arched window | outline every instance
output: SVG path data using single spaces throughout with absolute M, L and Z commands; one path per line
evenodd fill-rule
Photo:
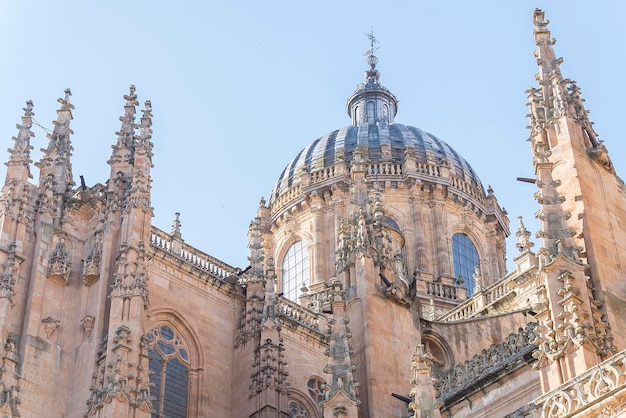
M 465 287 L 467 288 L 467 295 L 470 296 L 473 292 L 475 284 L 473 275 L 474 273 L 474 268 L 479 265 L 479 257 L 476 248 L 470 238 L 466 235 L 462 233 L 457 233 L 452 236 L 452 248 L 454 268 L 454 275 L 457 280 L 460 276 L 463 279 Z
M 371 123 L 375 122 L 375 106 L 374 102 L 371 101 L 367 103 L 367 120 L 370 124 Z
M 310 280 L 309 265 L 308 249 L 306 245 L 303 241 L 297 241 L 289 247 L 284 257 L 282 265 L 282 290 L 283 296 L 293 301 L 298 302 L 298 298 L 301 292 L 300 289 L 304 283 L 308 285 Z
M 311 418 L 307 410 L 301 403 L 294 399 L 290 398 L 287 403 L 290 415 L 288 416 L 291 418 Z
M 151 373 L 150 382 L 154 385 L 151 390 L 151 394 L 154 398 L 153 405 L 155 412 L 151 417 L 156 418 L 166 417 L 171 418 L 185 418 L 187 413 L 189 356 L 184 344 L 176 334 L 173 329 L 166 325 L 160 325 L 146 335 L 148 339 L 154 343 L 152 349 L 148 352 L 149 358 L 149 369 Z

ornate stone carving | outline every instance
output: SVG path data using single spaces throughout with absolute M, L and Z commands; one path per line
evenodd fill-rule
M 83 266 L 83 282 L 89 287 L 98 281 L 100 275 L 100 271 L 102 254 L 102 244 L 103 232 L 97 232 L 94 236 L 92 246 Z
M 448 399 L 486 379 L 490 376 L 495 376 L 503 370 L 530 355 L 536 347 L 533 342 L 536 338 L 535 331 L 537 324 L 531 323 L 524 329 L 520 328 L 517 334 L 510 334 L 504 342 L 492 346 L 462 364 L 458 364 L 452 368 L 445 374 L 439 377 L 435 387 L 437 392 L 437 398 L 442 401 Z
M 6 261 L 2 263 L 2 270 L 0 273 L 0 298 L 8 298 L 11 302 L 15 291 L 14 292 L 15 281 L 15 272 L 17 271 L 17 267 L 15 264 L 15 258 L 16 244 L 14 240 L 9 245 L 7 257 Z
M 541 416 L 558 418 L 575 415 L 584 409 L 590 411 L 591 406 L 605 402 L 607 396 L 626 385 L 626 351 L 623 351 L 594 367 L 534 401 L 536 407 L 540 412 Z M 608 405 L 604 405 L 598 413 L 593 415 L 599 417 L 611 417 L 624 408 L 624 404 L 613 401 L 609 398 Z
M 149 358 L 148 353 L 153 344 L 147 336 L 142 336 L 138 342 L 138 356 L 131 356 L 133 340 L 130 329 L 121 324 L 115 331 L 115 336 L 110 340 L 113 344 L 109 353 L 106 357 L 102 356 L 98 361 L 99 367 L 98 372 L 93 375 L 93 382 L 91 388 L 91 398 L 87 401 L 88 411 L 82 416 L 86 417 L 97 414 L 105 405 L 115 400 L 126 403 L 132 408 L 148 413 L 153 413 L 152 403 L 154 399 L 150 394 L 149 370 L 148 366 Z M 107 353 L 107 348 L 103 347 L 100 352 Z
M 415 413 L 411 416 L 417 418 L 423 417 L 436 418 L 441 417 L 440 410 L 440 405 L 436 400 L 435 396 L 434 383 L 436 380 L 432 378 L 432 368 L 433 356 L 430 352 L 426 351 L 424 345 L 416 345 L 415 351 L 412 357 L 412 369 L 414 373 L 414 377 L 411 382 L 414 385 L 410 393 L 412 401 L 408 407 Z
M 362 206 L 352 212 L 350 217 L 342 220 L 337 232 L 338 249 L 336 253 L 336 272 L 341 272 L 353 265 L 356 260 L 362 257 L 369 257 L 380 270 L 380 276 L 385 285 L 382 293 L 395 302 L 402 305 L 408 305 L 412 287 L 414 283 L 414 277 L 409 277 L 401 254 L 401 250 L 404 244 L 404 239 L 399 231 L 391 224 L 386 216 L 380 193 L 375 193 L 369 205 Z M 359 196 L 359 201 L 367 198 Z
M 49 339 L 54 333 L 57 329 L 61 321 L 52 317 L 48 316 L 42 320 L 44 331 L 44 332 Z
M 53 239 L 53 244 L 56 240 L 56 244 L 52 253 L 49 258 L 49 262 L 47 272 L 47 278 L 54 279 L 61 281 L 66 286 L 69 282 L 71 267 L 70 252 L 68 247 L 67 236 L 63 233 L 59 233 Z
M 334 291 L 333 304 L 333 317 L 327 317 L 329 341 L 325 354 L 330 358 L 324 369 L 324 373 L 328 373 L 331 377 L 325 387 L 326 391 L 324 399 L 321 403 L 324 416 L 332 414 L 336 416 L 357 417 L 360 402 L 357 391 L 358 383 L 353 380 L 353 372 L 355 368 L 351 361 L 353 350 L 350 343 L 351 333 L 348 326 L 349 318 L 345 312 L 345 294 L 339 281 L 335 280 L 330 284 Z
M 145 254 L 145 248 L 143 242 L 140 242 L 136 250 L 132 249 L 125 242 L 120 245 L 120 253 L 117 258 L 117 269 L 112 287 L 111 297 L 115 297 L 128 298 L 138 296 L 142 298 L 144 302 L 144 309 L 148 311 L 149 305 L 149 298 L 148 279 L 145 272 L 146 265 Z
M 531 249 L 535 245 L 530 240 L 531 233 L 528 231 L 524 225 L 522 216 L 518 216 L 519 224 L 518 230 L 515 235 L 519 241 L 516 245 L 520 252 Z
M 18 352 L 19 342 L 19 336 L 10 332 L 5 341 L 3 349 L 3 355 L 1 360 L 0 373 L 0 386 L 1 390 L 0 403 L 0 414 L 9 417 L 21 417 L 18 407 L 21 403 L 20 396 L 20 375 L 19 370 L 20 364 L 18 360 L 19 356 Z
M 82 327 L 86 336 L 89 337 L 91 336 L 95 323 L 95 317 L 91 315 L 88 315 L 80 321 Z
M 593 147 L 589 150 L 589 154 L 591 158 L 598 162 L 608 171 L 612 173 L 614 172 L 613 164 L 608 154 L 608 151 L 603 143 L 599 143 L 599 144 Z

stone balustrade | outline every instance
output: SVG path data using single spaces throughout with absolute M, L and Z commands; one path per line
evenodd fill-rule
M 487 304 L 491 304 L 496 302 L 502 299 L 510 294 L 512 290 L 510 284 L 511 286 L 511 280 L 507 280 L 498 282 L 488 288 L 484 290 L 485 297 Z
M 314 184 L 318 183 L 334 178 L 336 174 L 335 166 L 330 166 L 332 167 L 328 167 L 318 170 L 314 171 L 310 173 L 310 184 Z
M 403 175 L 402 165 L 398 163 L 388 162 L 380 162 L 378 163 L 373 163 L 367 164 L 366 169 L 366 176 L 394 175 Z
M 323 333 L 320 329 L 320 322 L 325 323 L 325 321 L 320 321 L 321 315 L 314 312 L 290 300 L 281 297 L 278 302 L 277 307 L 277 314 L 281 319 L 294 322 L 299 325 L 301 325 L 308 329 L 316 332 Z
M 620 352 L 582 374 L 561 385 L 556 389 L 543 395 L 534 401 L 535 411 L 539 411 L 539 416 L 557 418 L 575 416 L 588 416 L 584 411 L 593 408 L 599 408 L 604 400 L 610 401 L 616 396 L 617 392 L 623 392 L 626 385 L 626 350 Z M 538 416 L 535 414 L 522 415 L 524 416 Z M 608 415 L 592 415 L 596 416 L 610 416 Z
M 468 299 L 439 318 L 438 321 L 451 322 L 469 319 L 482 312 L 490 306 L 511 295 L 514 291 L 514 286 L 512 281 L 515 276 L 508 276 L 488 287 L 477 291 Z
M 426 294 L 430 296 L 438 297 L 443 298 L 454 300 L 458 300 L 457 287 L 453 285 L 444 284 L 440 282 L 436 282 L 424 281 L 426 289 Z
M 281 207 L 285 204 L 292 200 L 301 195 L 301 188 L 299 184 L 298 184 L 288 190 L 273 201 L 270 208 L 274 211 Z
M 429 176 L 436 177 L 441 177 L 441 171 L 439 166 L 434 164 L 417 162 L 416 165 L 416 169 L 417 173 L 422 174 Z
M 483 191 L 467 182 L 455 176 L 450 176 L 451 182 L 451 186 L 456 189 L 466 194 L 471 196 L 483 204 L 485 201 L 485 196 Z
M 202 270 L 219 279 L 224 281 L 227 277 L 240 273 L 238 269 L 227 264 L 181 241 L 175 242 L 171 235 L 153 226 L 150 240 L 151 246 L 158 249 L 173 255 L 190 265 Z
M 306 307 L 312 311 L 316 313 L 323 313 L 332 311 L 331 305 L 334 299 L 333 292 L 332 288 L 328 287 L 321 290 L 315 292 L 311 291 L 304 293 L 300 298 L 301 305 Z

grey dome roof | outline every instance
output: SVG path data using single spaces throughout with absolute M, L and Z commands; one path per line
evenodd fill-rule
M 365 73 L 365 82 L 359 85 L 347 102 L 347 111 L 352 121 L 352 125 L 332 132 L 316 140 L 299 152 L 285 168 L 278 179 L 270 197 L 270 203 L 298 184 L 301 174 L 306 171 L 311 173 L 343 163 L 349 166 L 353 158 L 354 151 L 358 148 L 367 149 L 367 155 L 361 155 L 366 163 L 404 163 L 407 150 L 414 154 L 416 162 L 438 167 L 445 166 L 449 167 L 451 175 L 463 181 L 484 194 L 484 190 L 477 175 L 465 159 L 446 143 L 433 135 L 414 127 L 402 125 L 394 122 L 398 107 L 398 99 L 379 82 L 380 74 L 376 68 L 377 58 L 370 52 L 367 58 L 368 68 Z
M 383 160 L 382 145 L 389 144 L 391 149 L 391 161 L 399 163 L 403 162 L 405 158 L 405 150 L 413 148 L 417 162 L 427 163 L 427 158 L 431 163 L 433 159 L 439 162 L 443 159 L 447 160 L 452 174 L 459 178 L 484 191 L 480 180 L 468 162 L 457 152 L 445 142 L 433 135 L 418 128 L 397 123 L 372 125 L 377 128 L 375 135 L 368 135 L 365 141 L 359 141 L 358 126 L 349 126 L 332 132 L 314 141 L 298 153 L 284 169 L 280 175 L 273 189 L 270 200 L 274 200 L 297 183 L 299 174 L 305 169 L 310 172 L 330 167 L 342 160 L 348 165 L 352 162 L 354 150 L 361 145 L 367 145 L 368 154 L 362 157 L 371 162 L 390 162 L 388 157 Z M 429 159 L 427 153 L 432 153 Z

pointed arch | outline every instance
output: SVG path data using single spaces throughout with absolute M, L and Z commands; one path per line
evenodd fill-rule
M 319 406 L 316 406 L 312 401 L 311 397 L 305 394 L 298 389 L 290 388 L 290 392 L 287 401 L 287 405 L 290 418 L 318 418 L 320 415 L 320 411 Z
M 197 334 L 184 317 L 174 309 L 159 309 L 152 312 L 149 320 L 146 326 L 147 334 L 152 333 L 153 341 L 163 340 L 161 346 L 153 349 L 149 353 L 153 367 L 161 366 L 166 373 L 177 376 L 174 384 L 182 391 L 176 396 L 186 396 L 186 407 L 185 416 L 199 416 L 200 412 L 207 409 L 208 405 L 202 405 L 201 389 L 203 385 L 203 371 L 205 367 L 205 357 Z M 155 373 L 151 378 L 151 382 L 161 384 Z M 172 360 L 171 364 L 159 365 L 160 360 L 170 361 Z M 177 353 L 172 353 L 172 347 L 176 349 Z M 161 330 L 168 334 L 171 329 L 171 334 L 164 335 Z M 168 388 L 160 388 L 162 393 Z M 156 381 L 152 382 L 153 376 Z M 165 381 L 165 385 L 170 383 Z

